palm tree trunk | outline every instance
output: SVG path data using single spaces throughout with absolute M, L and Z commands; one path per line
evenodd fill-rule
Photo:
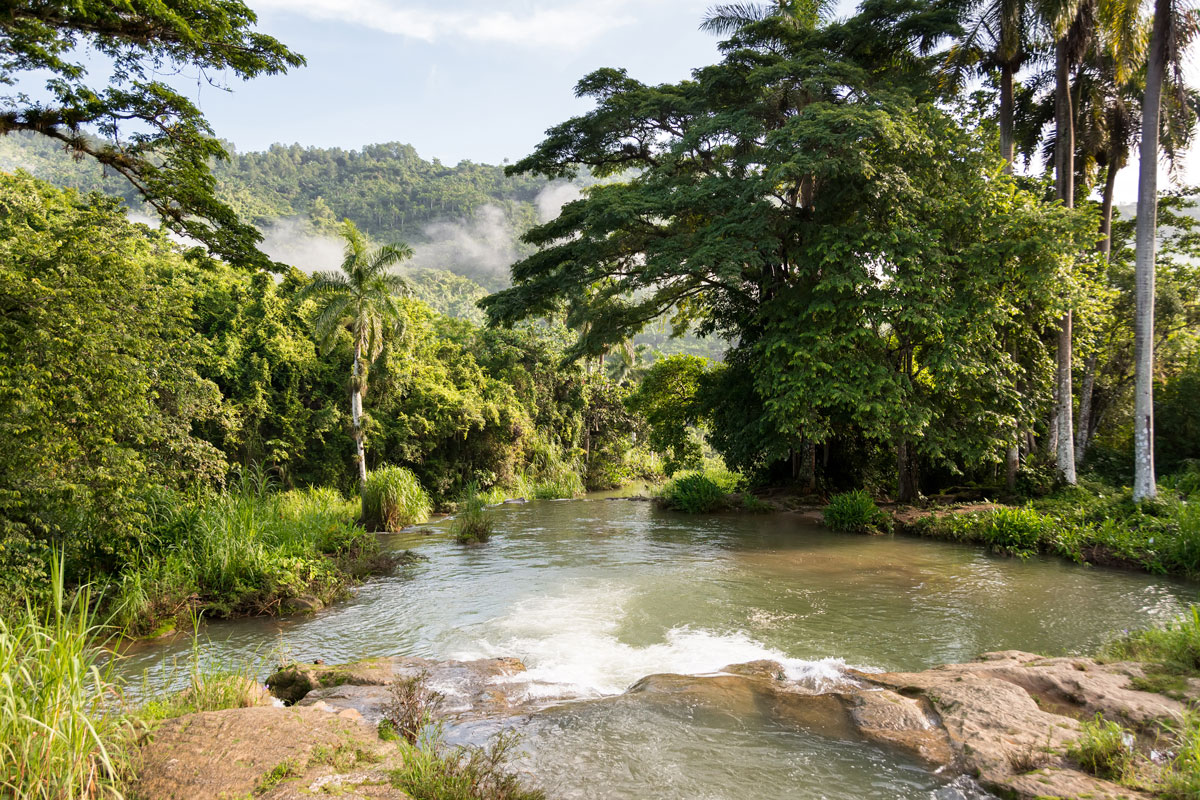
M 1139 185 L 1136 227 L 1135 274 L 1136 294 L 1135 335 L 1134 500 L 1139 501 L 1156 496 L 1153 444 L 1154 434 L 1153 412 L 1154 324 L 1158 153 L 1160 108 L 1172 8 L 1172 0 L 1156 0 L 1145 88 L 1139 160 Z
M 1111 249 L 1112 245 L 1111 228 L 1115 187 L 1115 181 L 1119 168 L 1115 163 L 1114 154 L 1110 153 L 1106 173 L 1106 179 L 1102 197 L 1100 231 L 1101 239 L 1099 248 L 1106 261 L 1111 260 Z
M 1057 439 L 1056 448 L 1058 473 L 1061 480 L 1072 485 L 1077 482 L 1074 457 L 1072 366 L 1072 314 L 1069 308 L 1060 321 L 1057 339 Z M 1065 207 L 1073 207 L 1074 195 L 1074 135 L 1069 63 L 1066 36 L 1056 44 L 1056 186 L 1058 197 Z
M 1076 431 L 1075 456 L 1077 464 L 1083 463 L 1090 442 L 1092 406 L 1097 365 L 1097 355 L 1094 351 L 1088 358 L 1080 391 L 1080 400 L 1078 426 Z
M 363 521 L 367 520 L 367 502 L 366 497 L 367 473 L 365 455 L 364 435 L 362 421 L 362 342 L 356 342 L 354 356 L 351 391 L 351 403 L 353 434 L 356 450 L 356 457 L 359 475 L 360 493 Z
M 1000 82 L 1000 96 L 999 117 L 1000 151 L 1001 157 L 1004 161 L 1003 174 L 1011 175 L 1013 171 L 1014 147 L 1013 127 L 1014 113 L 1014 70 L 1005 64 L 1001 67 Z

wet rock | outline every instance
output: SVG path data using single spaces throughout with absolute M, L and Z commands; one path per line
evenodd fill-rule
M 280 669 L 267 678 L 266 685 L 274 696 L 289 704 L 296 703 L 313 690 L 345 685 L 384 685 L 392 680 L 393 674 L 390 662 L 385 659 L 375 659 L 343 665 L 327 666 L 323 664 L 308 664 L 294 663 Z
M 289 598 L 283 601 L 281 605 L 281 610 L 285 613 L 314 613 L 323 609 L 325 605 L 322 600 L 313 595 L 302 595 L 297 597 Z
M 435 661 L 413 657 L 396 657 L 391 659 L 377 659 L 330 667 L 301 664 L 294 664 L 273 674 L 267 681 L 273 694 L 286 702 L 306 706 L 322 703 L 336 709 L 353 709 L 370 722 L 378 722 L 391 695 L 390 684 L 396 679 L 426 674 L 429 687 L 444 695 L 443 712 L 452 717 L 485 717 L 509 713 L 525 702 L 519 685 L 506 679 L 526 670 L 524 664 L 513 657 L 463 661 Z
M 260 797 L 266 800 L 294 800 L 334 788 L 346 798 L 386 798 L 401 800 L 409 796 L 389 784 L 387 772 L 401 766 L 398 749 L 379 739 L 372 728 L 359 719 L 336 715 L 311 708 L 273 708 L 257 707 L 193 714 L 163 722 L 141 749 L 141 767 L 133 795 L 146 800 L 214 800 L 237 797 Z

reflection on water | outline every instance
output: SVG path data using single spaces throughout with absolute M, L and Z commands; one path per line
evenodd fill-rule
M 208 626 L 205 659 L 273 661 L 275 651 L 331 663 L 372 656 L 415 655 L 439 659 L 514 655 L 530 666 L 522 687 L 532 696 L 594 698 L 619 693 L 640 677 L 655 672 L 705 673 L 739 661 L 778 659 L 792 678 L 819 682 L 843 663 L 873 669 L 918 669 L 1008 647 L 1053 653 L 1089 652 L 1119 630 L 1168 619 L 1195 597 L 1195 586 L 1144 575 L 1088 568 L 1049 559 L 1018 560 L 994 557 L 974 547 L 910 539 L 835 535 L 787 515 L 690 517 L 658 511 L 645 502 L 598 500 L 586 502 L 539 502 L 495 508 L 498 536 L 485 547 L 461 548 L 444 536 L 444 522 L 433 536 L 389 536 L 389 547 L 414 547 L 430 559 L 366 585 L 351 599 L 308 619 L 239 621 Z M 667 719 L 646 709 L 582 703 L 539 714 L 528 724 L 529 767 L 558 797 L 740 798 L 750 780 L 756 797 L 902 797 L 959 796 L 924 772 L 870 747 L 822 741 L 754 719 Z M 121 665 L 127 675 L 146 675 L 151 686 L 166 680 L 162 662 L 185 652 L 187 642 L 135 647 Z

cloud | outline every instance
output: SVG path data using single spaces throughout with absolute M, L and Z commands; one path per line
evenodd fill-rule
M 541 190 L 535 199 L 540 221 L 544 223 L 556 218 L 565 204 L 581 198 L 583 196 L 579 187 L 565 181 L 554 181 Z
M 508 283 L 509 268 L 518 258 L 513 227 L 500 207 L 488 204 L 478 207 L 471 218 L 458 221 L 440 221 L 426 225 L 422 231 L 424 242 L 414 243 L 414 258 L 408 263 L 414 268 L 446 269 L 471 278 L 491 289 Z
M 636 19 L 626 10 L 637 5 L 633 0 L 586 0 L 550 5 L 520 3 L 520 10 L 508 10 L 491 5 L 466 11 L 422 7 L 400 0 L 258 0 L 255 9 L 297 14 L 317 20 L 330 20 L 360 25 L 383 32 L 431 42 L 438 40 L 459 38 L 477 42 L 490 42 L 538 48 L 547 47 L 573 48 L 594 40 L 608 31 L 633 23 Z
M 314 234 L 302 218 L 289 218 L 277 220 L 260 229 L 264 238 L 259 248 L 272 259 L 298 268 L 308 273 L 320 270 L 336 270 L 342 261 L 344 253 L 344 243 L 338 237 Z

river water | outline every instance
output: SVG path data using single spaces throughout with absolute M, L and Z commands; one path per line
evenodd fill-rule
M 439 659 L 514 656 L 529 666 L 519 687 L 528 697 L 547 698 L 548 709 L 522 721 L 523 769 L 555 799 L 766 800 L 789 798 L 961 798 L 969 795 L 918 765 L 871 745 L 832 741 L 779 726 L 764 717 L 739 711 L 664 704 L 585 702 L 619 694 L 644 675 L 663 672 L 703 675 L 735 663 L 767 658 L 781 661 L 789 678 L 814 685 L 836 676 L 843 665 L 872 670 L 915 670 L 1010 647 L 1053 654 L 1087 653 L 1122 630 L 1168 620 L 1196 598 L 1196 585 L 1145 575 L 1085 567 L 1050 559 L 1019 560 L 992 556 L 976 547 L 906 538 L 836 535 L 786 514 L 695 517 L 660 511 L 648 503 L 614 499 L 543 501 L 495 508 L 496 536 L 487 546 L 463 547 L 450 540 L 445 522 L 426 526 L 433 534 L 392 534 L 385 546 L 415 549 L 428 559 L 366 584 L 350 599 L 308 618 L 242 620 L 205 626 L 200 642 L 202 660 L 220 663 L 260 662 L 262 675 L 279 656 L 334 663 L 375 656 L 408 655 Z M 169 682 L 192 645 L 179 640 L 130 650 L 119 669 L 153 687 Z M 457 731 L 460 740 L 483 737 L 489 730 Z

